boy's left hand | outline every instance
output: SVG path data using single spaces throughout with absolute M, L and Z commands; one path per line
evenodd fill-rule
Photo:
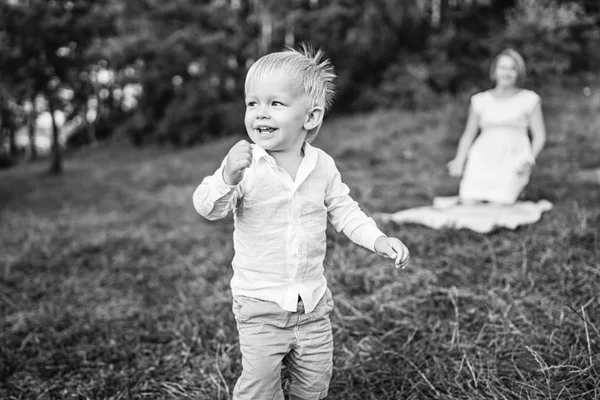
M 377 253 L 395 260 L 395 264 L 396 268 L 405 268 L 409 264 L 410 258 L 409 252 L 407 248 L 400 240 L 396 238 L 392 238 L 381 236 L 376 240 L 374 248 Z

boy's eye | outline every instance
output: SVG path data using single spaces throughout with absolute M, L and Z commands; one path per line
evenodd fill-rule
M 282 103 L 277 101 L 273 101 L 272 104 L 274 106 L 280 106 L 284 105 Z
M 248 107 L 252 107 L 256 105 L 256 102 L 254 101 L 250 101 L 246 103 L 247 108 Z

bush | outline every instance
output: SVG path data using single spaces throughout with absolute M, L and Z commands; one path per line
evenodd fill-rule
M 356 106 L 363 110 L 368 110 L 380 107 L 388 108 L 399 107 L 410 109 L 420 109 L 429 107 L 435 105 L 437 96 L 429 84 L 431 77 L 431 72 L 430 67 L 419 61 L 402 64 L 393 64 L 384 72 L 381 84 L 374 88 L 370 88 L 364 92 L 356 102 Z
M 578 3 L 570 2 L 558 3 L 552 0 L 519 0 L 514 8 L 507 13 L 507 23 L 502 45 L 515 47 L 524 57 L 528 65 L 528 69 L 536 80 L 543 80 L 548 76 L 557 75 L 561 76 L 569 72 L 578 72 L 593 66 L 600 57 L 600 33 L 593 17 L 587 14 L 585 9 Z M 502 50 L 496 47 L 496 51 Z

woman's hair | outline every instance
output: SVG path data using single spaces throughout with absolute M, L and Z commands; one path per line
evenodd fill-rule
M 334 69 L 322 50 L 315 51 L 310 45 L 301 44 L 300 48 L 296 49 L 287 46 L 283 51 L 271 53 L 262 57 L 250 67 L 246 77 L 245 85 L 246 91 L 249 83 L 257 80 L 275 71 L 283 70 L 288 74 L 297 93 L 308 95 L 308 107 L 320 106 L 325 112 L 331 108 L 335 92 L 334 80 L 336 76 Z M 316 137 L 322 123 L 310 130 L 305 141 L 310 142 Z
M 490 67 L 490 77 L 493 82 L 497 81 L 495 75 L 497 64 L 500 58 L 504 56 L 510 57 L 515 62 L 515 66 L 517 73 L 517 84 L 521 84 L 524 82 L 526 74 L 526 68 L 524 60 L 522 56 L 518 52 L 511 48 L 507 48 L 500 53 L 494 58 Z

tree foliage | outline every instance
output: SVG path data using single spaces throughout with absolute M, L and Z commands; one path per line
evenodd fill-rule
M 217 136 L 242 132 L 243 94 L 244 77 L 248 67 L 262 54 L 302 42 L 323 48 L 333 61 L 338 75 L 336 103 L 333 112 L 362 111 L 378 107 L 422 107 L 434 105 L 440 95 L 474 90 L 487 84 L 487 69 L 492 57 L 506 46 L 514 47 L 523 54 L 535 80 L 593 69 L 600 57 L 598 9 L 590 2 L 542 0 L 409 0 L 405 1 L 385 0 L 291 0 L 287 2 L 272 0 L 174 0 L 167 2 L 152 0 L 50 0 L 1 0 L 0 9 L 0 55 L 4 104 L 9 100 L 19 108 L 34 96 L 42 96 L 48 105 L 66 112 L 68 120 L 82 121 L 68 143 L 79 146 L 116 135 L 127 135 L 137 144 L 154 143 L 189 145 Z M 127 92 L 134 90 L 135 105 L 126 105 Z M 110 80 L 99 82 L 98 76 L 110 72 Z M 66 90 L 73 94 L 67 98 L 61 95 Z M 95 117 L 88 117 L 93 107 Z
M 507 12 L 507 23 L 505 33 L 506 41 L 521 51 L 528 61 L 532 73 L 538 78 L 547 75 L 561 75 L 571 71 L 591 69 L 600 59 L 600 30 L 594 17 L 587 14 L 585 9 L 581 4 L 569 2 L 561 3 L 551 0 L 536 1 L 532 0 L 519 0 L 514 8 Z
M 73 109 L 77 110 L 79 105 L 70 99 L 86 98 L 81 92 L 87 87 L 81 83 L 89 78 L 84 73 L 92 61 L 88 59 L 86 51 L 95 40 L 104 36 L 114 34 L 111 14 L 106 10 L 111 10 L 112 0 L 79 0 L 75 1 L 61 0 L 15 0 L 0 3 L 0 28 L 4 38 L 3 45 L 6 49 L 1 63 L 0 72 L 10 80 L 12 89 L 11 93 L 12 101 L 20 105 L 29 100 L 42 96 L 46 103 L 47 110 L 52 118 L 53 144 L 51 172 L 60 173 L 62 169 L 61 146 L 58 127 L 55 118 L 56 111 L 68 112 Z M 65 93 L 77 93 L 72 98 Z

